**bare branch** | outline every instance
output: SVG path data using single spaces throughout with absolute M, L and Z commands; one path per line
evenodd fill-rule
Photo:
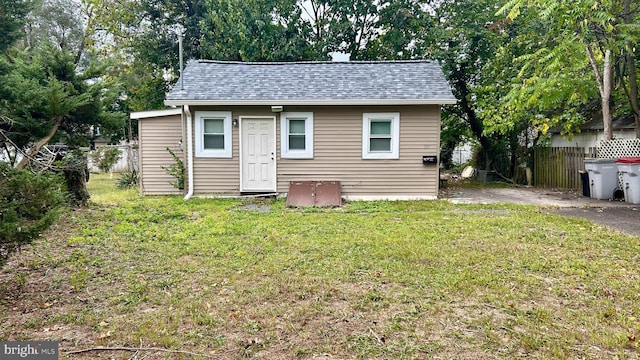
M 55 120 L 53 127 L 45 137 L 41 139 L 32 146 L 21 161 L 17 164 L 16 168 L 22 169 L 26 167 L 31 159 L 39 152 L 42 147 L 48 143 L 55 134 L 62 123 L 63 119 L 63 116 L 58 116 Z
M 309 16 L 309 18 L 315 21 L 316 19 L 312 13 L 302 4 L 300 4 L 300 6 L 305 13 Z M 312 7 L 315 13 L 315 5 L 313 1 L 310 2 Z
M 148 347 L 150 348 L 138 347 L 93 347 L 84 349 L 66 352 L 67 355 L 81 354 L 82 353 L 97 351 L 123 351 L 138 352 L 142 351 L 161 352 L 176 354 L 181 354 L 190 355 L 195 357 L 214 358 L 218 358 L 215 356 L 187 351 L 179 350 L 173 350 L 162 348 Z

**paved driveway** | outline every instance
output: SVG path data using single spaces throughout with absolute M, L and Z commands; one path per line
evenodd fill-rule
M 535 205 L 547 208 L 547 212 L 566 216 L 579 217 L 588 219 L 598 224 L 636 236 L 640 236 L 640 206 L 621 201 L 599 200 L 584 197 L 581 193 L 573 191 L 562 191 L 521 187 L 523 188 L 502 188 L 456 189 L 452 188 L 441 190 L 441 198 L 457 204 L 482 204 L 505 203 L 528 205 Z
M 560 208 L 553 210 L 549 210 L 549 212 L 565 216 L 579 217 L 588 219 L 600 225 L 606 226 L 615 230 L 640 237 L 640 207 L 610 207 L 608 208 Z

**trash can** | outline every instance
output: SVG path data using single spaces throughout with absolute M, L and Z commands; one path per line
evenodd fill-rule
M 640 157 L 622 157 L 617 160 L 618 171 L 622 174 L 623 188 L 625 201 L 634 204 L 640 204 Z
M 590 197 L 596 199 L 613 199 L 615 190 L 618 186 L 618 167 L 616 163 L 616 159 L 602 159 L 588 158 L 584 160 L 585 164 L 585 168 L 588 173 L 590 189 Z
M 579 171 L 582 184 L 582 195 L 588 197 L 590 196 L 590 192 L 589 175 L 587 171 L 586 170 L 583 170 Z

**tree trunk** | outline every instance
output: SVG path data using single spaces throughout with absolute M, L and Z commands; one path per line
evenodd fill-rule
M 451 169 L 453 166 L 453 155 L 457 142 L 452 140 L 441 143 L 440 159 L 440 163 L 444 169 Z
M 612 80 L 613 74 L 611 58 L 611 50 L 606 50 L 605 55 L 603 71 L 603 83 L 602 104 L 604 134 L 604 138 L 608 140 L 613 139 L 613 133 L 612 122 L 613 120 L 610 105 L 613 81 Z
M 86 157 L 78 150 L 75 150 L 68 154 L 63 158 L 64 164 L 63 172 L 65 179 L 69 195 L 74 205 L 86 205 L 90 197 L 90 195 L 86 186 L 87 177 L 86 173 L 87 167 Z
M 52 128 L 48 134 L 37 142 L 28 150 L 26 154 L 17 165 L 16 168 L 20 169 L 24 169 L 29 163 L 31 159 L 35 157 L 43 146 L 47 144 L 56 133 L 60 126 L 63 120 L 63 116 L 58 116 L 55 120 L 54 124 Z
M 8 162 L 11 166 L 13 166 L 15 162 L 15 156 L 12 156 L 12 153 L 10 148 L 6 141 L 3 144 L 4 153 L 6 158 L 7 158 Z
M 483 157 L 485 170 L 492 170 L 491 152 L 492 144 L 488 137 L 484 133 L 484 126 L 482 121 L 471 107 L 469 103 L 470 92 L 467 83 L 462 79 L 458 79 L 454 83 L 460 95 L 459 103 L 467 118 L 471 130 L 478 140 L 482 149 L 481 153 Z M 484 166 L 481 164 L 476 164 L 481 168 Z
M 603 127 L 604 133 L 603 135 L 605 140 L 610 140 L 613 138 L 612 127 L 612 115 L 610 105 L 612 86 L 612 78 L 613 74 L 611 62 L 611 50 L 605 50 L 603 69 L 601 73 L 596 62 L 595 57 L 591 48 L 588 44 L 586 48 L 590 61 L 596 77 L 601 98 L 601 103 L 603 119 Z
M 638 91 L 637 74 L 634 59 L 631 52 L 626 53 L 628 68 L 629 66 L 629 81 L 630 85 L 629 94 L 629 98 L 631 106 L 635 121 L 635 130 L 636 138 L 640 139 L 640 106 L 638 100 Z M 631 51 L 632 48 L 629 43 L 629 51 Z
M 629 91 L 628 95 L 635 121 L 635 128 L 636 138 L 640 138 L 640 106 L 638 100 L 638 90 L 637 73 L 635 65 L 635 61 L 633 51 L 634 47 L 631 41 L 627 41 L 627 47 L 625 57 L 629 73 Z M 625 24 L 633 24 L 633 19 L 630 4 L 632 0 L 624 0 L 624 4 L 623 19 Z

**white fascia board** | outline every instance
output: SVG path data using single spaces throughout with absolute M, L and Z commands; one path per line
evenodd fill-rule
M 405 100 L 407 99 L 387 100 L 370 99 L 362 100 L 331 100 L 326 100 L 164 100 L 165 105 L 169 106 L 190 105 L 194 106 L 205 105 L 223 106 L 242 105 L 280 105 L 287 106 L 300 105 L 311 106 L 315 105 L 320 106 L 334 106 L 339 105 L 343 106 L 348 105 L 354 106 L 359 105 L 433 105 L 456 104 L 457 99 L 427 99 Z
M 130 119 L 141 119 L 159 117 L 176 115 L 180 115 L 182 112 L 182 108 L 171 108 L 173 109 L 152 110 L 148 111 L 132 112 L 130 114 Z

